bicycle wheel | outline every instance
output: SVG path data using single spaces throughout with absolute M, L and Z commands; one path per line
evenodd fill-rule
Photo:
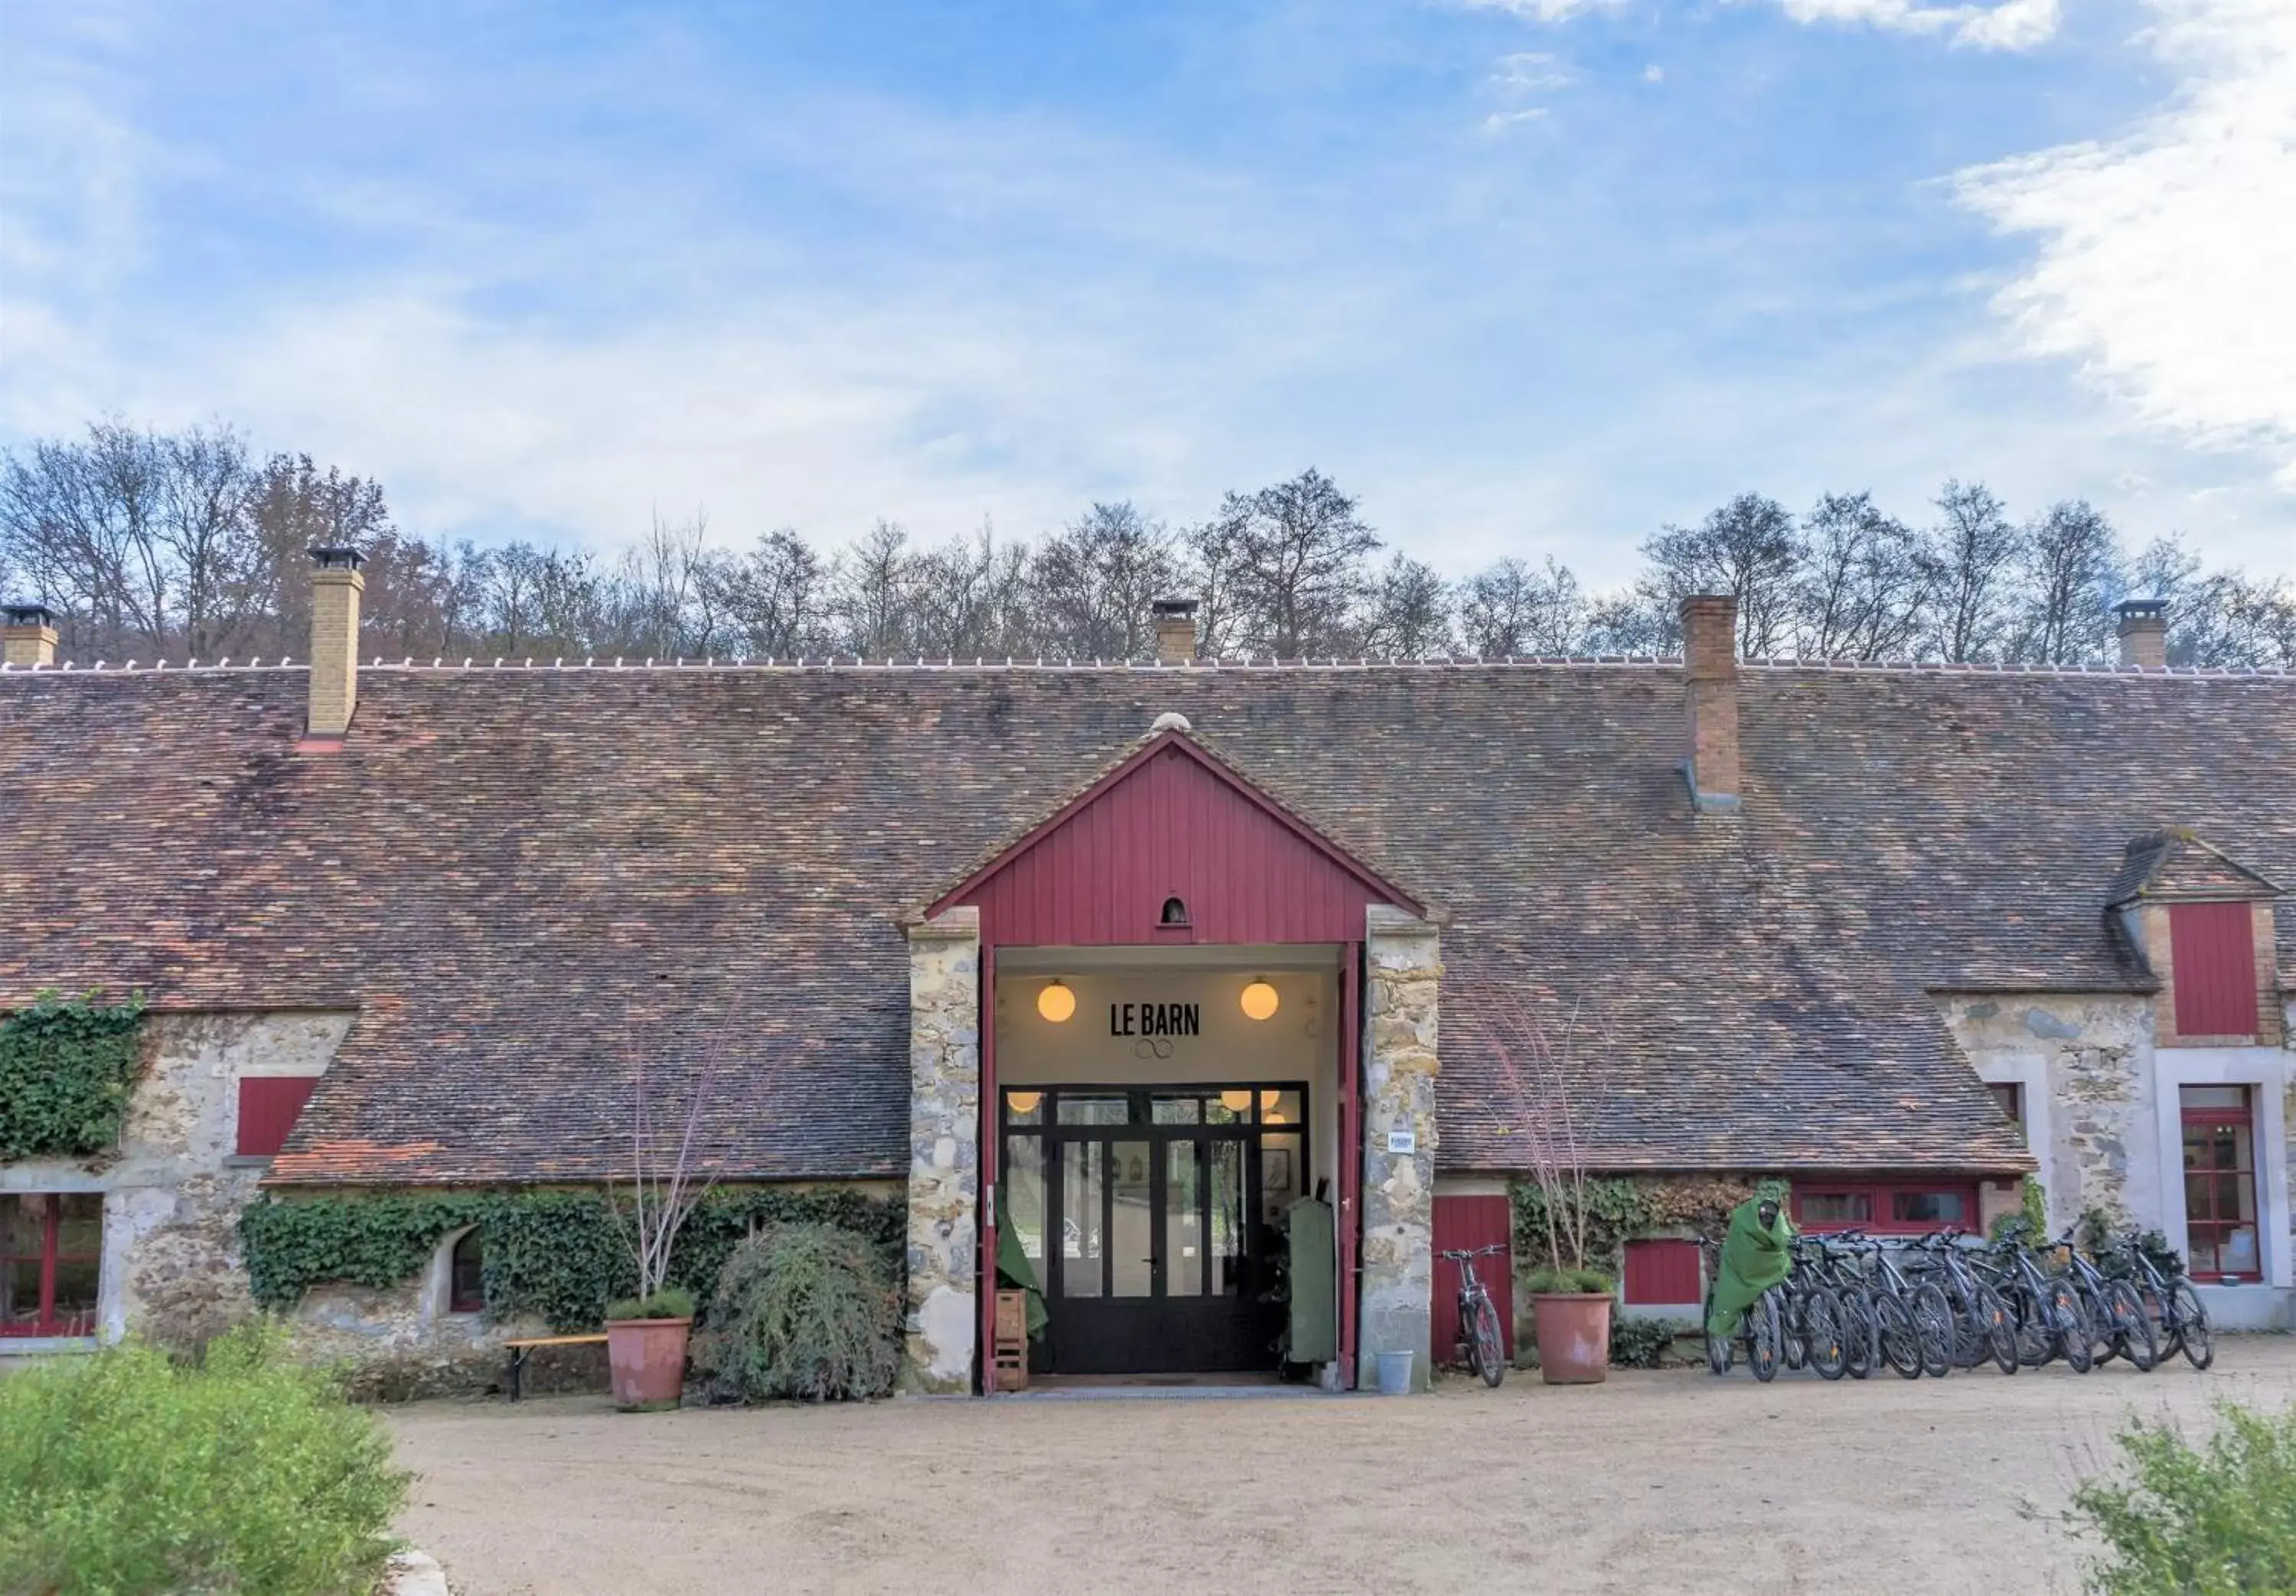
M 2046 1364 L 2057 1355 L 2056 1341 L 2045 1302 L 2031 1285 L 2021 1280 L 2010 1286 L 2007 1299 L 2013 1320 L 2018 1360 L 2021 1367 L 2033 1368 Z
M 1734 1357 L 1734 1335 L 1717 1336 L 1710 1329 L 1705 1331 L 1706 1353 L 1710 1372 L 1718 1377 L 1726 1375 L 1732 1367 Z M 1710 1325 L 1714 1312 L 1713 1288 L 1710 1285 L 1705 1299 L 1701 1327 Z
M 1884 1362 L 1904 1379 L 1917 1379 L 1923 1371 L 1923 1363 L 1920 1338 L 1906 1305 L 1894 1294 L 1878 1291 L 1870 1298 L 1875 1317 L 1880 1353 Z
M 2015 1375 L 2020 1366 L 2018 1341 L 2010 1308 L 1995 1289 L 1980 1283 L 1975 1288 L 1974 1305 L 1984 1335 L 1985 1350 L 2004 1374 Z
M 1862 1380 L 1869 1377 L 1878 1356 L 1878 1330 L 1870 1292 L 1861 1289 L 1837 1293 L 1842 1307 L 1842 1328 L 1847 1347 L 1844 1367 L 1850 1379 Z
M 2207 1370 L 2213 1360 L 2213 1345 L 2206 1311 L 2190 1282 L 2179 1277 L 2169 1288 L 2169 1305 L 2176 1320 L 2178 1342 L 2185 1359 L 2196 1370 Z
M 2062 1280 L 2053 1282 L 2048 1294 L 2048 1316 L 2055 1336 L 2058 1352 L 2076 1373 L 2087 1373 L 2094 1365 L 2093 1351 L 2094 1335 L 2081 1296 Z
M 1944 1378 L 1952 1368 L 1956 1336 L 1955 1316 L 1943 1293 L 1934 1283 L 1923 1282 L 1914 1288 L 1910 1310 L 1920 1339 L 1923 1371 L 1933 1378 Z
M 1803 1304 L 1803 1327 L 1808 1363 L 1824 1380 L 1838 1381 L 1846 1371 L 1848 1354 L 1845 1318 L 1839 1298 L 1830 1290 L 1819 1287 L 1808 1291 Z
M 1798 1371 L 1807 1365 L 1808 1344 L 1802 1320 L 1806 1301 L 1798 1287 L 1789 1283 L 1775 1289 L 1780 1293 L 1778 1314 L 1783 1363 L 1787 1369 Z
M 1750 1340 L 1750 1363 L 1757 1380 L 1766 1383 L 1775 1379 L 1783 1355 L 1783 1334 L 1778 1287 L 1768 1288 L 1747 1313 Z
M 1488 1297 L 1481 1297 L 1474 1304 L 1469 1344 L 1470 1361 L 1487 1387 L 1496 1387 L 1503 1380 L 1506 1366 L 1500 1324 L 1495 1305 Z
M 2150 1371 L 2159 1361 L 2160 1352 L 2153 1323 L 2136 1289 L 2126 1281 L 2115 1280 L 2107 1283 L 2106 1302 L 2112 1314 L 2115 1350 L 2141 1371 Z

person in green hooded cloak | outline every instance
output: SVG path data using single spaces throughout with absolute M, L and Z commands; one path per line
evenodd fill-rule
M 1792 1265 L 1789 1244 L 1796 1232 L 1783 1210 L 1784 1191 L 1777 1182 L 1764 1182 L 1753 1196 L 1731 1211 L 1706 1329 L 1709 1336 L 1727 1337 L 1734 1333 L 1742 1314 L 1768 1288 L 1785 1280 Z

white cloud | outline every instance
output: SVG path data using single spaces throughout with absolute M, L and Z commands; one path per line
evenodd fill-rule
M 1492 81 L 1504 93 L 1526 94 L 1565 86 L 1574 80 L 1569 69 L 1550 53 L 1518 53 L 1499 58 Z
M 1485 133 L 1494 135 L 1505 132 L 1509 127 L 1523 122 L 1546 118 L 1549 113 L 1547 107 L 1531 107 L 1511 111 L 1495 112 L 1487 117 L 1482 126 Z
M 1545 23 L 1559 23 L 1589 12 L 1619 9 L 1625 0 L 1458 0 L 1464 9 L 1501 12 L 1527 20 Z
M 1644 82 L 1655 85 L 1664 82 L 1665 74 L 1663 67 L 1656 63 L 1651 63 L 1644 68 L 1643 77 Z
M 1861 23 L 1890 30 L 1924 35 L 1949 35 L 1955 44 L 1986 49 L 2023 50 L 2031 48 L 2054 37 L 2061 20 L 2061 0 L 1992 0 L 1991 4 L 1926 4 L 1918 0 L 1777 0 L 1788 17 L 1799 22 Z
M 2032 237 L 2038 250 L 1994 299 L 2024 353 L 2078 360 L 2084 377 L 2152 422 L 2205 444 L 2257 449 L 2275 464 L 2283 485 L 2296 488 L 2296 6 L 2288 0 L 2150 0 L 2161 19 L 2149 37 L 2157 56 L 2182 79 L 2172 101 L 2118 140 L 2075 143 L 1961 172 L 1953 179 L 1958 198 L 2005 233 Z

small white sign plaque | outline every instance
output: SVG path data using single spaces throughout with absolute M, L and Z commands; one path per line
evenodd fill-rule
M 1388 1134 L 1387 1150 L 1390 1155 L 1404 1156 L 1414 1156 L 1416 1151 L 1415 1131 L 1408 1129 L 1390 1130 Z

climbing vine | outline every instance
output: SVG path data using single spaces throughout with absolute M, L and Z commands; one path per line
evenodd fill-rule
M 1720 1236 L 1731 1209 L 1754 1194 L 1756 1176 L 1640 1176 L 1589 1178 L 1586 1192 L 1590 1265 L 1614 1276 L 1622 1269 L 1624 1243 L 1654 1231 L 1685 1226 Z M 1519 1179 L 1510 1184 L 1515 1265 L 1520 1272 L 1549 1265 L 1544 1191 L 1535 1180 Z
M 254 1297 L 266 1308 L 291 1309 L 312 1287 L 336 1282 L 381 1289 L 398 1286 L 420 1273 L 448 1234 L 472 1225 L 482 1231 L 484 1296 L 490 1318 L 537 1317 L 560 1332 L 595 1329 L 610 1300 L 632 1293 L 637 1281 L 630 1252 L 606 1195 L 595 1189 L 496 1193 L 401 1192 L 259 1200 L 242 1212 L 239 1229 Z M 882 1248 L 893 1279 L 901 1279 L 906 1212 L 899 1204 L 850 1190 L 722 1189 L 706 1196 L 679 1235 L 668 1279 L 705 1301 L 734 1246 L 758 1228 L 779 1223 L 825 1223 L 851 1230 Z
M 116 1147 L 140 1061 L 138 1035 L 144 1007 L 140 995 L 115 1004 L 101 1004 L 95 993 L 69 1001 L 48 990 L 38 994 L 30 1006 L 0 1018 L 0 1162 L 38 1157 L 90 1158 Z

